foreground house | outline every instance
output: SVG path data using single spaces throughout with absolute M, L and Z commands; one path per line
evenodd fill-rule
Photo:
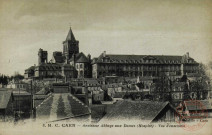
M 11 91 L 4 90 L 0 90 L 0 121 L 5 121 L 10 120 L 7 118 L 12 118 L 13 114 L 13 102 L 12 104 L 13 100 L 13 95 Z
M 191 101 L 191 100 L 189 101 L 184 101 L 184 103 L 185 113 L 183 114 L 187 114 L 190 118 L 194 116 L 194 118 L 203 118 L 203 113 L 207 119 L 208 116 L 208 118 L 212 118 L 212 106 L 208 100 L 195 100 Z
M 32 110 L 32 97 L 31 93 L 29 93 L 26 91 L 14 89 L 12 89 L 12 91 L 14 98 L 13 106 L 14 112 L 18 113 L 19 115 L 20 113 L 20 117 L 23 118 L 29 118 Z
M 115 104 L 114 105 L 100 121 L 101 122 L 118 121 L 122 121 L 127 122 L 131 121 L 144 122 L 149 122 L 147 123 L 154 122 L 174 122 L 175 120 L 175 116 L 176 110 L 171 106 L 169 102 L 165 102 L 145 101 L 138 101 L 126 100 L 122 100 L 124 101 L 119 101 Z

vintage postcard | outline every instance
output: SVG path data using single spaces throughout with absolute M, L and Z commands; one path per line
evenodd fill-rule
M 66 135 L 81 135 L 86 134 L 91 135 L 98 134 L 103 135 L 120 134 L 129 135 L 154 134 L 165 135 L 185 135 L 189 134 L 204 135 L 212 135 L 212 117 L 212 0 L 0 0 L 0 131 L 0 135 L 56 135 L 61 134 Z

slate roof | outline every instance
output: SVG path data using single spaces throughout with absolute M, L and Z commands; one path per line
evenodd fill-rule
M 0 109 L 4 109 L 8 107 L 7 106 L 11 97 L 12 93 L 11 91 L 4 90 L 0 90 Z
M 64 70 L 74 70 L 74 67 L 69 64 L 63 64 L 62 67 Z
M 144 63 L 143 60 L 146 59 L 152 59 L 150 60 L 155 59 L 157 62 L 157 64 L 180 64 L 184 61 L 181 60 L 183 60 L 183 56 L 179 56 L 163 55 L 124 55 L 112 54 L 108 54 L 104 57 L 107 58 L 108 58 L 110 63 Z M 92 63 L 104 63 L 102 59 L 104 58 L 102 53 L 98 58 L 95 59 L 94 58 Z M 189 58 L 192 59 L 194 58 Z
M 37 68 L 40 70 L 44 71 L 48 70 L 49 71 L 54 71 L 61 70 L 61 65 L 60 64 L 52 63 L 42 63 L 42 64 L 36 67 Z
M 76 41 L 75 37 L 72 31 L 71 26 L 68 33 L 68 34 L 65 41 L 71 40 L 72 41 Z
M 115 92 L 115 93 L 113 97 L 114 98 L 123 98 L 125 96 L 126 92 Z
M 65 59 L 65 56 L 62 56 L 62 52 L 53 52 L 53 58 L 54 58 L 56 63 L 64 63 Z
M 169 102 L 165 102 L 147 101 L 137 101 L 125 100 L 121 100 L 123 101 L 118 101 L 111 109 L 103 118 L 101 121 L 108 120 L 108 121 L 115 120 L 140 120 L 153 121 L 156 116 L 169 104 Z
M 34 94 L 33 99 L 38 100 L 42 100 L 46 99 L 49 95 L 35 95 Z
M 89 63 L 89 59 L 87 58 L 83 52 L 79 52 L 81 53 L 77 53 L 75 56 L 75 62 L 78 63 Z M 72 61 L 74 60 L 74 57 L 73 57 L 69 60 Z
M 91 86 L 89 85 L 94 86 L 99 86 L 100 85 L 98 81 L 99 80 L 93 79 L 86 79 L 87 85 Z
M 46 95 L 49 91 L 44 88 L 43 87 L 42 89 L 35 94 L 39 95 Z
M 33 96 L 34 102 L 34 106 L 36 107 L 41 104 L 44 100 L 50 96 L 51 95 L 35 95 Z
M 35 67 L 36 66 L 33 66 L 29 67 L 29 68 L 25 70 L 25 74 L 26 73 L 33 71 L 34 71 Z
M 187 77 L 201 77 L 201 74 L 197 73 L 187 73 Z
M 14 96 L 20 96 L 18 95 L 24 96 L 28 96 L 32 95 L 28 92 L 23 90 L 13 89 L 12 92 Z
M 155 78 L 151 76 L 142 76 L 138 78 L 140 79 L 138 80 L 142 81 L 146 81 L 153 80 Z
M 90 110 L 89 110 L 88 106 L 87 106 L 70 93 L 54 93 L 46 99 L 38 106 L 36 108 L 36 112 L 37 118 L 46 118 L 50 120 L 59 120 L 61 119 L 74 117 L 88 115 L 90 114 Z
M 185 107 L 188 108 L 186 109 L 190 111 L 199 110 L 212 110 L 212 107 L 209 101 L 207 100 L 197 100 L 196 105 L 195 102 L 189 101 L 184 101 Z
M 188 83 L 184 82 L 176 82 L 172 84 L 172 87 L 186 87 L 184 86 Z

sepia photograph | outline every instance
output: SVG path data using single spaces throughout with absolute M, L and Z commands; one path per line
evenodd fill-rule
M 192 134 L 201 135 L 212 135 L 212 128 L 212 16 L 212 0 L 0 0 L 0 131 L 0 135 L 23 135 L 27 134 L 36 135 L 81 135 L 85 134 L 92 135 L 130 134 L 139 135 L 143 134 L 158 135 L 188 135 Z

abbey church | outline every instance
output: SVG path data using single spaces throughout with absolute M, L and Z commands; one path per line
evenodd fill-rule
M 79 41 L 75 39 L 74 35 L 71 28 L 70 29 L 66 38 L 63 42 L 63 52 L 57 51 L 53 52 L 52 59 L 48 61 L 48 52 L 40 48 L 38 52 L 38 65 L 36 66 L 32 66 L 29 68 L 25 70 L 25 78 L 41 78 L 39 79 L 46 78 L 56 78 L 60 77 L 71 78 L 90 78 L 92 74 L 91 71 L 91 57 L 89 53 L 87 57 L 83 52 L 79 52 Z

